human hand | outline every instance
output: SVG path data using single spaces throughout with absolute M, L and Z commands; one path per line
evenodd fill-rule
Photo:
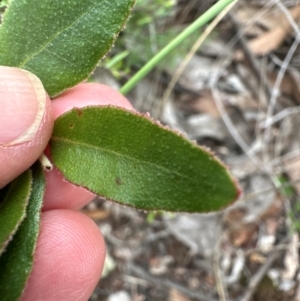
M 35 255 L 34 267 L 23 295 L 20 301 L 33 301 L 37 300 L 50 301 L 54 300 L 75 301 L 88 300 L 101 275 L 105 257 L 105 248 L 104 241 L 97 226 L 88 218 L 77 210 L 86 204 L 93 198 L 93 194 L 84 189 L 73 185 L 65 181 L 60 173 L 56 169 L 46 173 L 46 190 L 42 214 L 41 230 Z M 50 138 L 55 118 L 74 107 L 81 107 L 91 105 L 105 105 L 110 104 L 126 108 L 132 109 L 131 105 L 122 95 L 110 88 L 100 84 L 81 84 L 72 89 L 67 91 L 51 102 L 39 81 L 33 74 L 14 68 L 0 67 L 0 167 L 0 189 L 28 168 L 37 160 L 44 150 Z

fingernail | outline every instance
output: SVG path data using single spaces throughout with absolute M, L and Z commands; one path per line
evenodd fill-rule
M 0 66 L 0 146 L 9 146 L 31 141 L 35 136 L 41 124 L 45 110 L 47 95 L 40 80 L 34 75 L 26 70 L 10 67 L 4 67 Z

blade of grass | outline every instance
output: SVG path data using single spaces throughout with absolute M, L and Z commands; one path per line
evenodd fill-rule
M 165 57 L 173 50 L 184 41 L 187 37 L 200 28 L 206 24 L 216 16 L 224 9 L 235 0 L 221 0 L 218 2 L 203 14 L 180 34 L 174 39 L 166 46 L 156 55 L 142 68 L 119 90 L 124 95 L 128 94 L 137 84 L 140 81 Z
M 185 70 L 192 58 L 203 43 L 216 27 L 227 14 L 231 9 L 237 2 L 239 0 L 235 0 L 219 13 L 215 19 L 214 19 L 200 36 L 181 63 L 171 80 L 168 86 L 163 95 L 162 100 L 158 105 L 156 109 L 152 115 L 152 117 L 156 119 L 160 119 L 163 110 L 176 84 L 180 78 L 184 70 Z

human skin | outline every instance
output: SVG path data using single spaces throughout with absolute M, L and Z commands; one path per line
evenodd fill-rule
M 74 301 L 83 301 L 88 300 L 100 278 L 105 258 L 105 247 L 104 240 L 96 224 L 77 210 L 89 202 L 95 196 L 86 190 L 66 182 L 55 168 L 52 172 L 46 172 L 46 190 L 42 212 L 41 223 L 41 228 L 34 259 L 34 267 L 20 301 L 51 301 L 55 300 Z M 42 153 L 46 146 L 52 131 L 54 120 L 63 113 L 75 107 L 82 107 L 92 105 L 105 105 L 110 104 L 125 108 L 133 109 L 127 99 L 111 88 L 98 84 L 81 84 L 67 91 L 52 101 L 46 95 L 46 101 L 43 119 L 34 137 L 29 141 L 13 145 L 0 144 L 0 187 L 2 187 L 30 166 Z M 0 66 L 0 101 L 6 97 L 4 79 L 8 73 L 15 77 L 16 83 L 22 79 L 22 75 L 18 74 L 18 70 L 7 70 Z M 0 126 L 6 122 L 6 116 L 4 112 L 0 113 Z M 6 139 L 5 134 L 2 139 Z

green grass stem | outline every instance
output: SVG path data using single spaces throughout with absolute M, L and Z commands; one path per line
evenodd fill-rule
M 235 0 L 220 0 L 203 14 L 189 26 L 180 34 L 167 45 L 158 53 L 125 84 L 119 91 L 124 95 L 128 94 L 137 84 L 139 82 L 149 73 L 154 69 L 157 64 L 179 45 L 189 36 L 194 32 L 199 29 L 206 24 L 215 17 L 225 8 Z

